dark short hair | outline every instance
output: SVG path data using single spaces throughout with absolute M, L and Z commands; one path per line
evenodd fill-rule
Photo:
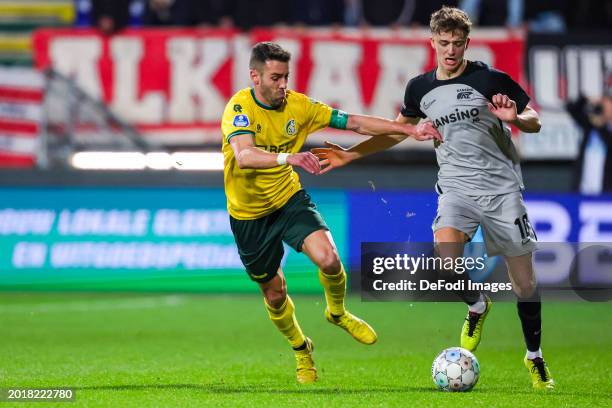
M 287 62 L 291 59 L 291 54 L 276 43 L 270 42 L 259 42 L 253 46 L 251 53 L 249 64 L 249 68 L 260 70 L 267 60 L 271 60 L 283 62 Z
M 461 9 L 453 7 L 443 6 L 443 7 L 431 15 L 430 24 L 431 33 L 441 34 L 439 33 L 449 32 L 453 33 L 456 31 L 461 31 L 467 36 L 469 35 L 472 23 L 471 22 L 468 15 Z

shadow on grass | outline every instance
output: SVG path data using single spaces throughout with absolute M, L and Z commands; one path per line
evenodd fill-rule
M 142 384 L 140 385 L 102 385 L 75 387 L 72 389 L 85 391 L 90 390 L 138 391 L 141 390 L 152 390 L 157 389 L 161 390 L 184 389 L 205 391 L 214 394 L 326 394 L 341 394 L 398 393 L 431 392 L 435 390 L 430 387 L 388 387 L 366 388 L 345 388 L 323 387 L 316 385 L 289 385 L 285 387 L 274 386 L 248 385 L 241 386 L 221 384 Z
M 128 384 L 124 385 L 101 385 L 74 387 L 75 390 L 90 391 L 100 390 L 123 391 L 158 390 L 178 390 L 182 389 L 203 391 L 213 394 L 322 394 L 353 395 L 377 393 L 381 394 L 414 393 L 428 393 L 440 395 L 449 395 L 445 393 L 436 391 L 433 387 L 415 386 L 395 387 L 347 388 L 325 387 L 317 385 L 309 385 L 301 386 L 297 385 L 277 386 L 246 385 L 210 384 Z M 481 388 L 477 387 L 468 394 L 527 395 L 536 395 L 534 391 L 527 388 L 523 390 L 514 388 L 492 387 Z M 610 392 L 580 392 L 556 390 L 545 395 L 561 397 L 573 396 L 610 398 Z

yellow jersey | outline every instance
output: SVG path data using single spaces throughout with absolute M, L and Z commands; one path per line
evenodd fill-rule
M 296 153 L 300 151 L 308 135 L 316 131 L 337 123 L 336 119 L 346 114 L 295 91 L 287 90 L 285 101 L 279 108 L 270 107 L 257 100 L 253 88 L 245 88 L 234 95 L 225 107 L 222 119 L 224 166 L 224 182 L 228 211 L 233 218 L 244 220 L 257 219 L 269 214 L 285 205 L 292 195 L 302 188 L 297 174 L 289 164 L 265 169 L 239 169 L 232 147 L 229 142 L 231 138 L 237 135 L 249 134 L 253 136 L 256 147 L 275 153 Z

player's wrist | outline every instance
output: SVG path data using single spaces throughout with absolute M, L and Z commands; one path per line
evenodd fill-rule
M 287 163 L 287 161 L 290 155 L 289 153 L 278 153 L 276 159 L 277 163 L 279 166 L 286 165 Z
M 345 150 L 345 159 L 347 163 L 348 165 L 348 163 L 363 157 L 366 156 L 366 153 L 355 150 L 347 149 L 349 150 Z
M 511 119 L 508 123 L 514 126 L 519 127 L 521 124 L 520 118 L 518 116 L 512 120 Z

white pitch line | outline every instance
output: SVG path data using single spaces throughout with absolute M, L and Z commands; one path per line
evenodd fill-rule
M 127 299 L 118 299 L 98 300 L 71 302 L 61 302 L 30 304 L 22 304 L 0 305 L 0 314 L 46 313 L 53 312 L 85 312 L 115 310 L 144 309 L 148 309 L 162 307 L 174 307 L 184 303 L 184 296 L 174 295 L 169 296 L 157 297 L 139 297 Z

